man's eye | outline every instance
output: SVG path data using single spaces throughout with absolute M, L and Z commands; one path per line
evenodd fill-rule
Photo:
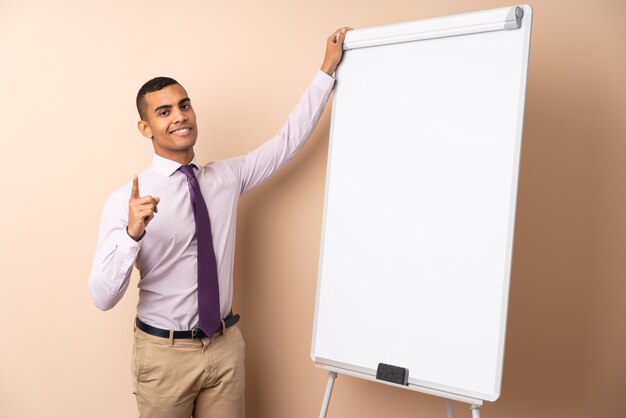
M 181 109 L 184 110 L 186 110 L 190 108 L 190 105 L 188 104 L 183 104 L 182 106 L 181 104 Z
M 166 116 L 170 113 L 167 111 L 163 111 L 158 114 L 161 116 Z

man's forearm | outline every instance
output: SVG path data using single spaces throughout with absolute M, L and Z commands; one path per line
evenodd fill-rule
M 307 89 L 294 109 L 289 115 L 286 122 L 275 137 L 267 141 L 257 149 L 244 156 L 229 161 L 236 165 L 235 171 L 239 173 L 242 185 L 242 194 L 265 181 L 278 171 L 281 167 L 301 150 L 317 124 L 331 93 L 334 80 L 326 74 L 318 71 Z
M 97 249 L 93 261 L 88 283 L 89 291 L 93 302 L 100 310 L 107 310 L 116 305 L 123 296 L 128 286 L 133 267 L 141 246 L 141 242 L 137 242 L 127 234 L 125 226 L 121 225 L 119 221 L 122 216 L 120 206 L 120 199 L 112 196 L 107 202 L 104 209 L 101 222 Z

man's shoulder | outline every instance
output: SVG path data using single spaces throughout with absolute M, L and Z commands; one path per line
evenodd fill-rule
M 234 158 L 218 160 L 214 160 L 202 165 L 202 170 L 205 174 L 214 175 L 232 175 L 235 171 L 238 161 L 242 156 L 234 157 Z

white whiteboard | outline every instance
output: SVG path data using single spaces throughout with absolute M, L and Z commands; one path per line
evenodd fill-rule
M 442 391 L 438 395 L 494 401 L 500 394 L 527 67 L 532 10 L 524 4 L 522 18 L 515 7 L 352 31 L 347 36 L 335 87 L 312 352 L 312 358 L 318 365 L 333 366 L 334 370 L 372 379 L 380 362 L 409 368 L 409 389 Z

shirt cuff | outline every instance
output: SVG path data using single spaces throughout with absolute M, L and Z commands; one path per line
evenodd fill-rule
M 317 87 L 323 90 L 327 90 L 333 86 L 336 78 L 334 78 L 323 71 L 319 69 L 311 83 Z
M 136 241 L 128 235 L 127 229 L 124 229 L 121 240 L 119 241 L 118 245 L 123 251 L 128 252 L 132 252 L 136 253 L 140 249 L 142 241 L 145 236 L 146 230 L 138 242 Z

